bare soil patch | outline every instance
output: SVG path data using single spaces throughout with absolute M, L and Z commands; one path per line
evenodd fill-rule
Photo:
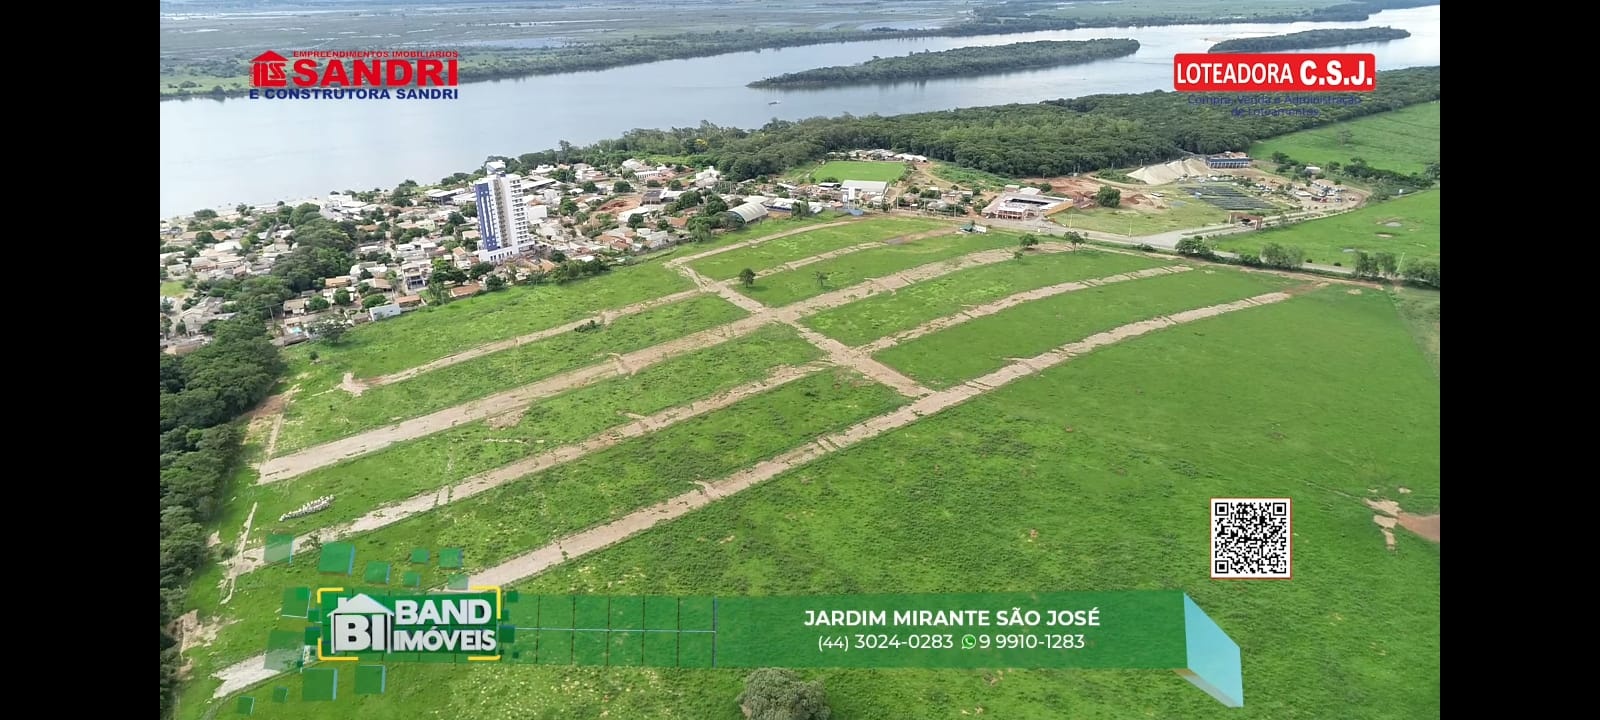
M 527 407 L 523 407 L 514 411 L 492 417 L 486 420 L 486 425 L 493 429 L 504 429 L 516 426 L 526 414 Z
M 1368 506 L 1379 513 L 1372 519 L 1382 530 L 1387 548 L 1392 550 L 1396 547 L 1392 529 L 1397 525 L 1431 542 L 1440 542 L 1439 528 L 1440 514 L 1422 516 L 1404 512 L 1396 501 L 1388 500 L 1369 500 L 1365 501 Z

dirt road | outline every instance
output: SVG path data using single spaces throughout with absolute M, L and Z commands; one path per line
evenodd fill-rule
M 1270 293 L 1235 302 L 1191 310 L 1169 316 L 1128 324 L 1014 363 L 975 380 L 925 396 L 908 405 L 825 437 L 695 490 L 629 514 L 610 523 L 577 533 L 473 575 L 469 583 L 478 586 L 507 586 L 544 571 L 556 565 L 602 549 L 724 497 L 730 496 L 793 468 L 922 419 L 1014 381 L 1036 373 L 1102 347 L 1160 329 L 1249 308 L 1284 301 L 1290 294 Z
M 379 507 L 350 522 L 295 536 L 293 550 L 298 553 L 308 547 L 312 538 L 327 543 L 360 533 L 376 530 L 453 502 L 458 502 L 525 476 L 571 462 L 611 447 L 625 440 L 642 436 L 732 405 L 742 400 L 808 376 L 828 367 L 828 363 L 818 362 L 800 366 L 780 366 L 763 378 L 681 406 L 670 408 L 617 428 L 613 428 L 574 444 L 558 448 L 491 470 L 468 477 L 453 485 L 419 494 L 403 501 Z M 231 559 L 231 578 L 264 567 L 264 547 L 243 550 L 241 537 L 241 549 Z
M 867 280 L 853 286 L 823 294 L 781 308 L 769 309 L 741 296 L 740 307 L 753 308 L 751 316 L 717 327 L 581 368 L 491 396 L 312 447 L 263 462 L 258 484 L 279 482 L 325 466 L 454 427 L 520 409 L 538 399 L 583 387 L 620 374 L 619 364 L 632 374 L 654 364 L 750 334 L 771 322 L 792 323 L 809 314 L 849 303 L 876 292 L 886 292 L 964 269 L 1011 259 L 1012 249 L 994 249 L 919 266 L 892 276 Z M 1043 243 L 1035 248 L 1035 252 L 1063 252 L 1071 249 L 1060 243 Z M 726 284 L 718 284 L 719 292 L 727 290 Z

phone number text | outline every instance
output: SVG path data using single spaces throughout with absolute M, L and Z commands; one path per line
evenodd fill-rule
M 864 634 L 818 635 L 817 644 L 819 652 L 847 652 L 855 650 L 956 650 L 1019 649 L 1076 650 L 1085 648 L 1085 635 L 1079 634 Z

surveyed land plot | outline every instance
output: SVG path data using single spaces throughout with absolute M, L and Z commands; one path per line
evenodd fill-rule
M 1081 290 L 1025 304 L 893 346 L 874 355 L 876 359 L 933 388 L 950 387 L 1006 365 L 1014 359 L 1029 357 L 1066 342 L 1111 329 L 1128 322 L 1246 297 L 1286 287 L 1291 281 L 1278 276 L 1217 269 L 1210 274 L 1202 271 L 1159 276 Z
M 475 346 L 582 319 L 605 310 L 693 289 L 693 284 L 659 263 L 654 262 L 618 269 L 605 275 L 566 284 L 511 288 L 408 313 L 400 317 L 359 327 L 346 334 L 338 345 L 316 344 L 319 360 L 336 378 L 347 371 L 359 378 L 381 375 L 413 367 Z
M 476 496 L 357 537 L 354 541 L 363 549 L 358 561 L 385 561 L 403 567 L 410 549 L 418 547 L 459 547 L 465 549 L 468 569 L 488 565 L 561 535 L 586 528 L 697 487 L 694 483 L 716 479 L 816 437 L 899 406 L 906 401 L 901 395 L 845 369 L 808 376 L 733 405 L 545 471 L 532 474 Z M 272 627 L 283 588 L 317 584 L 316 553 L 297 554 L 290 564 L 269 566 L 239 577 L 233 599 L 222 609 L 226 618 L 237 622 L 222 629 L 209 649 L 215 667 L 258 653 Z M 443 586 L 448 578 L 436 565 L 423 578 L 426 587 Z
M 826 252 L 875 241 L 884 241 L 903 236 L 950 227 L 948 223 L 931 220 L 907 218 L 885 218 L 839 226 L 821 228 L 706 257 L 689 263 L 689 267 L 704 277 L 714 280 L 725 280 L 736 278 L 742 269 L 762 270 Z
M 975 234 L 956 233 L 953 229 L 950 235 L 925 238 L 899 245 L 889 245 L 853 253 L 793 269 L 762 276 L 751 286 L 736 285 L 738 291 L 771 307 L 778 307 L 822 294 L 831 289 L 850 286 L 871 278 L 884 277 L 899 271 L 984 250 L 1014 246 L 1019 236 L 1005 233 Z
M 1365 495 L 1372 489 L 1395 494 L 1404 479 L 1412 493 L 1391 495 L 1412 512 L 1429 512 L 1438 505 L 1439 387 L 1377 292 L 1353 296 L 1336 287 L 1112 345 L 896 431 L 824 458 L 512 587 L 530 594 L 742 594 L 755 584 L 771 594 L 809 594 L 822 587 L 872 594 L 955 587 L 1024 591 L 1073 583 L 1102 588 L 1192 582 L 1197 604 L 1230 608 L 1227 630 L 1267 672 L 1251 676 L 1253 696 L 1284 713 L 1321 717 L 1329 706 L 1356 720 L 1438 715 L 1440 560 L 1437 547 L 1401 532 L 1396 553 L 1385 550 L 1369 508 L 1317 485 Z M 1064 702 L 1088 717 L 1123 717 L 1128 707 L 1148 707 L 1157 717 L 1224 718 L 1229 714 L 1175 676 L 1007 672 L 1001 682 L 989 673 L 844 670 L 828 674 L 829 699 L 837 713 L 909 720 L 939 703 L 985 707 L 987 717 L 1057 717 Z M 1294 518 L 1297 545 L 1322 551 L 1294 556 L 1296 593 L 1248 593 L 1207 583 L 1206 502 L 1241 495 L 1305 497 Z M 610 669 L 603 672 L 512 665 L 492 682 L 581 688 L 538 694 L 538 700 L 496 696 L 491 711 L 538 707 L 544 712 L 581 714 L 593 705 L 584 694 L 617 690 L 605 708 L 615 714 L 696 716 L 739 688 L 737 676 Z M 1350 622 L 1333 616 L 1335 607 L 1370 607 L 1372 629 L 1335 633 L 1320 643 L 1283 643 L 1283 625 Z M 409 666 L 397 669 L 393 682 L 425 688 L 455 677 L 448 668 Z M 409 707 L 449 707 L 452 696 L 439 691 Z M 1365 450 L 1376 420 L 1384 429 L 1381 449 Z M 620 692 L 646 683 L 649 693 Z M 1331 664 L 1351 672 L 1318 672 Z M 1368 700 L 1352 705 L 1351 691 Z
M 1139 256 L 1084 249 L 1069 253 L 1029 254 L 1020 261 L 1000 263 L 965 270 L 899 290 L 891 294 L 881 294 L 844 306 L 823 311 L 802 320 L 803 324 L 850 346 L 859 346 L 879 338 L 914 328 L 926 322 L 1017 293 L 1061 283 L 1106 276 L 1159 266 L 1159 261 Z
M 800 338 L 791 327 L 774 324 L 734 341 L 684 355 L 630 376 L 621 376 L 546 399 L 506 416 L 475 422 L 317 470 L 286 481 L 255 487 L 252 500 L 259 502 L 257 533 L 286 532 L 302 535 L 311 530 L 348 522 L 379 506 L 404 499 L 624 425 L 639 417 L 646 416 L 762 378 L 775 367 L 803 365 L 820 357 L 822 352 Z M 326 494 L 336 496 L 336 503 L 325 511 L 280 523 L 275 518 Z
M 746 317 L 746 312 L 715 296 L 705 295 L 619 319 L 611 325 L 588 332 L 572 332 L 463 362 L 445 373 L 426 373 L 405 381 L 370 389 L 358 396 L 338 392 L 296 397 L 286 412 L 286 421 L 279 439 L 280 454 L 455 405 L 569 370 L 606 361 L 610 353 L 627 353 Z
M 1316 219 L 1262 232 L 1222 236 L 1218 242 L 1219 249 L 1234 252 L 1258 251 L 1267 243 L 1298 247 L 1305 251 L 1307 262 L 1326 264 L 1339 263 L 1348 268 L 1355 267 L 1357 251 L 1392 254 L 1401 264 L 1408 259 L 1439 259 L 1441 251 L 1440 214 L 1440 189 L 1436 189 L 1324 218 Z

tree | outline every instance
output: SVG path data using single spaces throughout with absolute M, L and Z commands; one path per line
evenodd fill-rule
M 1401 271 L 1402 276 L 1409 281 L 1430 286 L 1435 288 L 1439 288 L 1439 262 L 1435 260 L 1413 258 L 1406 261 Z
M 1354 267 L 1354 274 L 1358 277 L 1377 277 L 1380 271 L 1379 265 L 1375 256 L 1363 251 L 1356 252 L 1356 259 Z
M 816 271 L 812 274 L 818 285 L 819 289 L 826 289 L 829 276 L 829 273 L 821 271 Z
M 492 262 L 478 262 L 471 266 L 467 273 L 472 279 L 479 279 L 493 271 L 495 266 Z
M 701 225 L 693 228 L 690 233 L 692 241 L 696 243 L 703 243 L 711 241 L 713 237 L 712 231 L 707 227 Z
M 1385 252 L 1376 253 L 1375 259 L 1379 270 L 1383 276 L 1390 277 L 1394 276 L 1398 270 L 1398 265 L 1396 257 L 1393 253 Z
M 719 195 L 713 194 L 709 194 L 704 199 L 704 207 L 702 213 L 703 216 L 713 217 L 725 212 L 729 209 L 727 203 Z
M 341 307 L 348 306 L 353 302 L 350 294 L 345 288 L 338 288 L 333 295 L 333 303 Z
M 1021 260 L 1025 255 L 1024 250 L 1020 249 L 1016 249 L 1012 255 L 1013 259 L 1017 260 Z
M 628 226 L 633 229 L 638 229 L 644 226 L 645 219 L 642 213 L 634 213 L 629 216 L 627 223 Z
M 493 274 L 488 276 L 485 282 L 485 286 L 488 291 L 495 291 L 501 289 L 505 284 L 504 278 L 497 274 Z
M 1080 246 L 1085 242 L 1085 238 L 1081 234 L 1074 232 L 1066 232 L 1064 238 L 1075 248 Z
M 193 217 L 197 220 L 205 221 L 214 219 L 218 217 L 218 213 L 212 209 L 202 209 L 194 212 Z
M 592 181 L 585 181 L 581 186 L 582 190 L 589 193 L 595 193 L 599 190 L 597 185 Z
M 309 328 L 312 335 L 330 344 L 337 344 L 342 338 L 349 326 L 342 318 L 328 318 L 318 322 Z
M 1119 189 L 1109 186 L 1101 186 L 1095 195 L 1095 200 L 1097 204 L 1103 207 L 1114 208 L 1120 205 L 1121 197 L 1121 193 Z
M 792 207 L 791 214 L 791 218 L 803 218 L 811 216 L 812 213 L 809 202 L 803 199 L 796 199 Z
M 328 300 L 321 295 L 316 295 L 311 298 L 307 306 L 310 311 L 315 312 L 319 312 L 327 309 L 331 306 Z
M 179 320 L 174 327 L 174 335 L 183 336 L 187 334 L 187 327 L 185 321 Z
M 614 193 L 619 194 L 632 192 L 633 188 L 629 183 L 622 180 L 617 180 L 612 187 Z
M 477 217 L 477 209 L 475 201 L 468 201 L 461 206 L 461 213 L 464 218 L 473 218 Z
M 1040 242 L 1039 238 L 1032 234 L 1024 234 L 1019 239 L 1019 247 L 1024 250 L 1030 249 L 1038 245 Z
M 373 275 L 368 269 L 364 268 L 360 272 L 358 276 L 359 280 L 368 280 L 373 279 Z
M 384 305 L 389 304 L 388 298 L 381 294 L 373 294 L 363 298 L 362 305 L 362 309 L 369 309 Z
M 1180 239 L 1176 244 L 1175 248 L 1180 254 L 1208 258 L 1214 255 L 1212 247 L 1202 237 L 1197 236 Z
M 197 245 L 210 245 L 216 243 L 216 237 L 209 231 L 201 231 L 196 234 L 194 241 Z
M 747 676 L 744 689 L 737 700 L 743 714 L 749 720 L 828 720 L 831 715 L 823 685 L 820 681 L 805 682 L 792 670 L 781 668 L 761 668 Z
M 740 271 L 738 276 L 740 280 L 746 288 L 752 287 L 756 278 L 756 273 L 751 269 L 747 267 Z

